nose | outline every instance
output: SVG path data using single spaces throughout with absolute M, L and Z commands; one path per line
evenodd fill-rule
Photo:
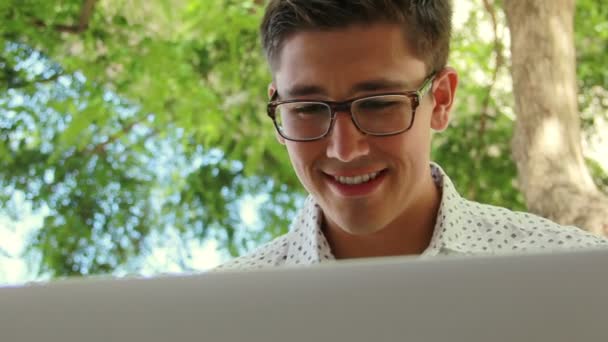
M 327 148 L 327 157 L 337 159 L 343 162 L 348 162 L 368 154 L 369 150 L 368 137 L 357 128 L 354 123 L 349 112 L 338 112 L 331 132 L 328 137 L 329 141 Z

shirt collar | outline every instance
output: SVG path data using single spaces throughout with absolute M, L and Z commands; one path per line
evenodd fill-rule
M 442 249 L 457 249 L 457 243 L 462 233 L 458 227 L 461 223 L 459 218 L 457 218 L 455 214 L 462 205 L 464 200 L 457 191 L 452 182 L 438 164 L 431 163 L 431 171 L 434 182 L 441 191 L 441 202 L 437 214 L 433 235 L 430 243 L 426 250 L 422 253 L 422 257 L 438 255 Z
M 331 251 L 329 244 L 322 230 L 323 212 L 312 196 L 308 196 L 302 208 L 294 221 L 288 234 L 289 247 L 289 256 L 286 260 L 286 265 L 295 264 L 303 264 L 316 263 L 325 260 L 334 260 L 335 258 Z

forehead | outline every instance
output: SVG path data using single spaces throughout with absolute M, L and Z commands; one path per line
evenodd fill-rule
M 384 79 L 398 81 L 405 84 L 409 80 L 417 80 L 425 76 L 425 63 L 416 57 L 406 41 L 402 26 L 387 24 L 374 24 L 372 25 L 354 25 L 346 28 L 324 31 L 305 31 L 296 33 L 286 39 L 281 50 L 274 72 L 274 78 L 277 87 L 283 89 L 306 86 L 322 87 L 330 92 L 346 92 L 353 84 L 378 79 Z

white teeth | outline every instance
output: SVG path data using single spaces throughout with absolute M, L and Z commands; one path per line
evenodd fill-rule
M 378 176 L 379 172 L 376 172 L 368 174 L 352 177 L 336 176 L 334 176 L 334 179 L 340 183 L 344 184 L 353 185 L 361 184 L 369 181 L 372 180 Z

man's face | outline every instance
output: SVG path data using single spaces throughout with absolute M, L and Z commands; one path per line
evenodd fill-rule
M 442 129 L 433 125 L 434 99 L 428 94 L 422 100 L 416 112 L 414 124 L 410 130 L 404 133 L 387 137 L 368 136 L 359 131 L 351 120 L 350 113 L 338 112 L 332 132 L 321 140 L 310 142 L 295 142 L 279 139 L 286 147 L 291 161 L 300 181 L 321 207 L 328 222 L 351 234 L 367 234 L 376 232 L 406 215 L 428 190 L 430 176 L 429 161 L 431 128 Z M 395 25 L 378 24 L 363 26 L 356 26 L 330 31 L 310 31 L 297 33 L 286 40 L 279 57 L 272 89 L 277 89 L 281 100 L 294 99 L 342 101 L 356 97 L 393 92 L 401 92 L 419 88 L 427 76 L 424 62 L 415 57 L 406 43 L 401 28 Z M 372 176 L 376 177 L 360 184 L 347 184 L 363 182 Z

